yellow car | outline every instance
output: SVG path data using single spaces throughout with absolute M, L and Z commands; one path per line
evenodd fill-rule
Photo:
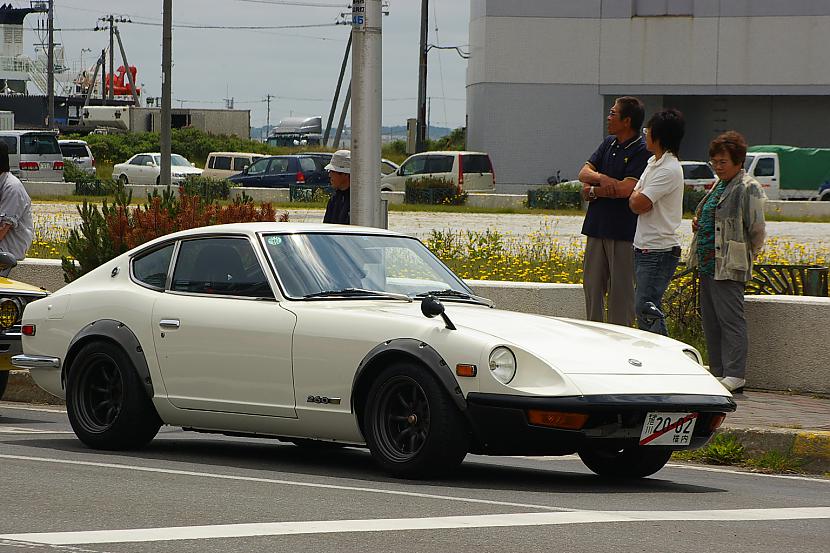
M 21 353 L 21 328 L 20 323 L 25 306 L 32 301 L 48 296 L 48 292 L 44 289 L 3 277 L 0 277 L 0 397 L 1 399 L 8 383 L 9 371 L 15 368 L 10 363 L 10 357 Z M 0 252 L 0 271 L 16 266 L 16 260 L 8 253 Z

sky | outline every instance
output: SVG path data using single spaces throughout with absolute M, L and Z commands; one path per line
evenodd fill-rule
M 270 125 L 287 116 L 328 115 L 350 28 L 345 25 L 311 28 L 263 30 L 173 28 L 173 106 L 222 108 L 225 98 L 234 98 L 234 108 L 251 110 L 251 127 L 266 125 L 266 94 L 272 94 Z M 118 24 L 129 63 L 138 67 L 137 80 L 145 96 L 161 96 L 161 40 L 162 0 L 55 0 L 55 18 L 56 40 L 64 46 L 67 67 L 93 66 L 102 48 L 108 47 L 108 32 L 92 32 L 98 18 L 110 14 L 128 17 L 133 22 Z M 343 0 L 173 0 L 173 25 L 234 26 L 255 26 L 314 25 L 335 23 L 350 3 Z M 383 18 L 383 125 L 401 125 L 416 114 L 420 4 L 419 0 L 388 0 L 390 14 Z M 430 125 L 457 128 L 464 125 L 466 61 L 454 51 L 432 49 L 429 54 L 428 94 L 431 98 Z M 429 43 L 468 49 L 469 0 L 430 0 Z M 38 15 L 31 15 L 26 18 L 24 40 L 31 56 L 38 35 L 31 29 L 37 27 Z M 23 7 L 30 3 L 16 0 L 14 6 Z M 116 45 L 116 67 L 121 64 Z

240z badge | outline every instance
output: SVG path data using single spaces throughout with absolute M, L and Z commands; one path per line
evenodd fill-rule
M 327 404 L 341 404 L 341 398 L 331 398 L 323 396 L 315 396 L 309 395 L 306 401 L 310 403 Z

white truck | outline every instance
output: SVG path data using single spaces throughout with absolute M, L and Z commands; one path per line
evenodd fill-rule
M 830 148 L 802 148 L 779 145 L 758 145 L 749 148 L 744 166 L 747 173 L 755 178 L 763 186 L 768 198 L 772 200 L 799 200 L 830 199 L 830 195 L 825 192 L 830 186 Z M 823 192 L 826 197 L 819 197 Z

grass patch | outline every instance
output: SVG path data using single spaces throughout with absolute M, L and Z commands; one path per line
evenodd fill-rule
M 716 434 L 708 444 L 701 448 L 695 450 L 675 452 L 672 457 L 677 460 L 698 462 L 707 464 L 724 465 L 739 465 L 746 460 L 746 454 L 743 446 L 735 436 L 727 434 Z
M 803 460 L 791 454 L 781 452 L 776 450 L 772 450 L 764 453 L 759 456 L 750 458 L 745 462 L 744 466 L 760 472 L 771 473 L 797 473 L 802 472 Z

